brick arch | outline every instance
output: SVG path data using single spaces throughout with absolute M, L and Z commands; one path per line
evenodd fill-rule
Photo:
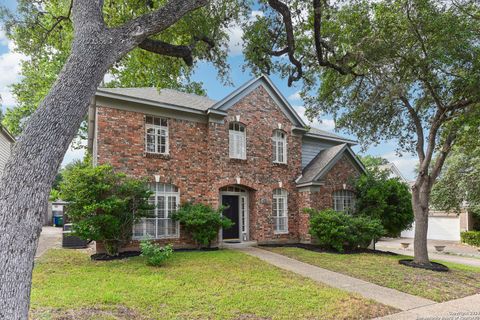
M 219 190 L 224 187 L 231 186 L 237 186 L 244 187 L 250 190 L 255 191 L 259 190 L 260 189 L 260 185 L 253 181 L 248 179 L 241 178 L 240 183 L 237 183 L 237 182 L 236 178 L 227 178 L 225 179 L 221 179 L 215 183 L 215 190 Z

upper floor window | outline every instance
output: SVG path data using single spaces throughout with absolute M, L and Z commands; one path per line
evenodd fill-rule
M 335 211 L 340 211 L 349 213 L 353 211 L 354 210 L 355 202 L 355 195 L 352 191 L 346 190 L 338 190 L 333 193 L 333 206 Z
M 150 217 L 141 219 L 134 227 L 133 234 L 133 239 L 140 239 L 149 238 L 153 239 L 172 238 L 178 237 L 179 233 L 179 222 L 171 220 L 171 215 L 178 209 L 180 195 L 179 190 L 176 186 L 171 184 L 156 183 L 151 185 L 151 189 L 153 193 L 149 200 L 150 204 L 154 205 L 154 209 L 151 213 Z
M 150 116 L 145 116 L 145 126 L 146 130 L 145 134 L 146 148 L 146 152 L 150 153 L 169 154 L 168 123 L 166 118 Z
M 229 157 L 237 159 L 246 159 L 246 132 L 245 127 L 243 124 L 236 122 L 231 122 L 229 125 Z
M 272 141 L 273 139 L 273 162 L 278 163 L 286 163 L 287 161 L 287 146 L 286 135 L 284 131 L 280 130 L 275 130 L 273 134 Z
M 288 233 L 288 208 L 287 195 L 287 191 L 283 189 L 273 189 L 273 201 L 272 205 L 273 209 L 274 227 L 274 233 Z

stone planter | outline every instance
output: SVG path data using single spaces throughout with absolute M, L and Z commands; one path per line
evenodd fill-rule
M 436 251 L 439 252 L 443 252 L 446 246 L 442 245 L 437 245 L 435 246 L 434 246 Z
M 401 243 L 401 247 L 405 250 L 409 247 L 410 243 Z

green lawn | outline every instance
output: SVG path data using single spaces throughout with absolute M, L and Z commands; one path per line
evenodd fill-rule
M 227 250 L 204 252 L 178 252 L 164 267 L 158 268 L 146 266 L 142 257 L 110 262 L 92 262 L 86 253 L 61 249 L 48 251 L 37 263 L 34 270 L 31 300 L 32 318 L 37 319 L 305 319 L 366 319 L 395 312 L 391 308 L 336 289 L 331 288 L 279 269 L 239 252 Z
M 448 273 L 431 271 L 399 265 L 398 260 L 412 257 L 367 253 L 349 254 L 319 253 L 299 248 L 283 247 L 276 248 L 263 248 L 271 251 L 317 266 L 371 282 L 376 284 L 430 299 L 440 302 L 475 294 L 480 292 L 480 268 L 471 267 L 462 265 L 440 261 L 451 269 Z

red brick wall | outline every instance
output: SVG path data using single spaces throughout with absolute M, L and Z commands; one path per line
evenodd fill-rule
M 208 203 L 214 206 L 219 205 L 219 189 L 225 186 L 238 184 L 249 189 L 250 240 L 262 242 L 281 240 L 297 241 L 305 231 L 305 217 L 298 213 L 301 208 L 296 187 L 295 180 L 301 173 L 301 136 L 292 135 L 292 125 L 264 88 L 260 86 L 229 109 L 228 115 L 222 123 L 213 122 L 205 123 L 168 118 L 170 151 L 169 156 L 153 156 L 145 153 L 144 136 L 144 114 L 99 106 L 97 110 L 97 160 L 99 164 L 109 163 L 119 170 L 136 177 L 146 177 L 154 182 L 154 175 L 160 175 L 160 182 L 175 184 L 180 190 L 181 202 L 192 201 Z M 289 234 L 280 235 L 274 234 L 273 226 L 272 205 L 273 189 L 278 188 L 280 183 L 288 193 Z M 234 121 L 237 116 L 246 127 L 247 160 L 230 159 L 228 152 L 228 121 Z M 287 164 L 273 164 L 272 137 L 273 131 L 279 128 L 279 123 L 287 135 Z M 336 188 L 346 182 L 354 170 L 348 159 L 342 159 L 327 176 L 328 184 L 327 188 Z M 175 241 L 169 240 L 178 246 L 192 244 L 184 232 L 180 230 L 181 238 Z M 315 203 L 331 206 L 331 199 L 327 195 L 319 196 Z

